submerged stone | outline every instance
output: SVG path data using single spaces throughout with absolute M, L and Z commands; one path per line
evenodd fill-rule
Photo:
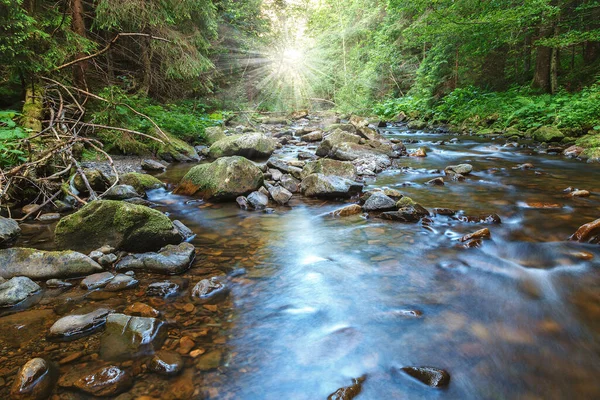
M 163 274 L 168 275 L 180 274 L 189 269 L 195 257 L 195 247 L 189 243 L 185 242 L 176 246 L 170 245 L 163 248 L 157 253 L 152 253 L 134 254 L 127 256 L 117 263 L 115 267 L 116 271 L 125 271 L 138 270 Z
M 178 353 L 164 350 L 159 350 L 161 351 L 157 351 L 150 361 L 148 365 L 149 370 L 159 374 L 169 376 L 176 375 L 182 371 L 184 364 L 183 358 Z
M 82 376 L 74 382 L 73 386 L 82 391 L 97 397 L 114 397 L 130 389 L 133 385 L 133 379 L 129 373 L 114 365 L 109 365 L 98 368 Z
M 229 292 L 229 290 L 225 284 L 217 277 L 214 277 L 210 279 L 204 279 L 196 284 L 192 291 L 192 297 L 196 300 L 204 304 L 214 304 L 219 302 L 225 299 Z
M 126 360 L 135 358 L 140 356 L 152 354 L 161 347 L 167 335 L 167 331 L 163 322 L 153 318 L 128 316 L 123 314 L 110 314 L 107 318 L 105 331 L 101 337 L 100 348 L 100 357 L 105 360 Z
M 0 307 L 9 307 L 17 304 L 23 301 L 40 290 L 40 286 L 27 277 L 13 277 L 13 278 L 0 284 Z
M 69 315 L 61 318 L 54 323 L 50 329 L 48 336 L 49 339 L 59 340 L 73 340 L 93 333 L 99 330 L 105 325 L 107 316 L 113 310 L 105 308 L 100 308 L 86 314 L 79 314 Z
M 53 390 L 57 379 L 57 374 L 53 367 L 49 362 L 42 358 L 35 358 L 30 360 L 21 367 L 11 387 L 10 394 L 12 399 L 27 400 L 40 400 L 47 399 Z

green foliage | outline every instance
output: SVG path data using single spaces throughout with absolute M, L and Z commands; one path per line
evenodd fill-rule
M 222 112 L 208 113 L 206 107 L 203 103 L 193 100 L 186 100 L 171 104 L 159 104 L 145 96 L 139 94 L 131 95 L 116 87 L 107 87 L 99 94 L 103 97 L 110 100 L 109 106 L 95 111 L 92 117 L 95 122 L 99 124 L 120 127 L 151 135 L 155 134 L 155 127 L 149 119 L 135 113 L 132 108 L 150 118 L 164 131 L 187 142 L 194 143 L 199 143 L 203 140 L 205 127 L 221 125 L 228 114 Z M 125 153 L 141 154 L 150 151 L 157 144 L 152 141 L 130 133 L 102 131 L 99 135 L 106 143 L 108 151 L 119 151 Z
M 387 118 L 392 118 L 402 112 L 413 117 L 428 119 L 435 123 L 448 123 L 459 126 L 464 123 L 468 126 L 503 129 L 513 126 L 523 131 L 545 125 L 552 125 L 562 128 L 574 129 L 583 132 L 600 125 L 600 85 L 594 85 L 576 93 L 571 94 L 563 91 L 555 95 L 545 94 L 537 94 L 527 87 L 517 87 L 505 92 L 487 92 L 472 86 L 455 90 L 434 104 L 430 104 L 424 99 L 409 96 L 380 103 L 374 108 L 374 112 Z
M 22 139 L 27 138 L 28 134 L 27 130 L 18 125 L 16 121 L 19 116 L 18 112 L 7 110 L 5 111 L 0 111 L 0 167 L 7 167 L 26 161 L 25 154 L 21 149 L 21 143 Z

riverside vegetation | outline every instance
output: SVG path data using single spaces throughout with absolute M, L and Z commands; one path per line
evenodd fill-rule
M 597 169 L 600 158 L 600 49 L 599 4 L 589 0 L 512 2 L 365 0 L 304 2 L 251 0 L 50 2 L 23 0 L 0 0 L 0 94 L 0 262 L 0 392 L 5 398 L 62 399 L 106 397 L 122 399 L 415 398 L 598 398 L 598 269 L 600 230 Z

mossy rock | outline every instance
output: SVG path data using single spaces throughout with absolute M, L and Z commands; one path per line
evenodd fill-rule
M 427 122 L 420 120 L 411 120 L 407 125 L 408 128 L 414 130 L 421 130 L 426 128 L 427 126 Z
M 600 148 L 600 133 L 596 133 L 598 134 L 589 134 L 577 139 L 576 144 L 579 146 L 586 148 Z
M 332 124 L 327 126 L 324 130 L 324 132 L 333 132 L 337 130 L 339 130 L 350 133 L 355 133 L 356 129 L 354 125 L 350 124 L 343 124 L 335 123 L 337 124 Z
M 513 126 L 511 126 L 505 130 L 504 135 L 506 137 L 523 137 L 525 136 L 525 132 L 520 131 L 520 130 Z
M 101 200 L 89 203 L 77 212 L 61 219 L 55 230 L 55 241 L 60 249 L 70 249 L 87 253 L 105 245 L 109 245 L 120 250 L 135 252 L 155 251 L 169 244 L 177 244 L 182 242 L 183 238 L 167 216 L 158 211 L 147 207 L 119 201 Z
M 228 136 L 226 136 L 222 127 L 217 126 L 215 127 L 209 127 L 205 128 L 205 143 L 210 146 L 211 145 L 218 141 L 226 138 Z
M 405 197 L 407 196 L 403 197 L 396 203 L 396 207 L 399 209 L 406 207 L 414 206 L 417 204 L 414 200 L 409 197 Z
M 162 159 L 168 162 L 184 162 L 199 161 L 200 159 L 194 147 L 182 140 L 171 135 L 167 135 L 169 138 L 169 142 L 165 142 L 165 144 L 159 144 L 156 153 Z
M 96 192 L 101 193 L 107 190 L 110 186 L 110 181 L 100 170 L 96 169 L 84 169 L 83 171 L 86 177 L 91 188 Z M 83 193 L 88 193 L 87 188 L 80 174 L 76 174 L 73 180 L 73 185 L 78 192 Z
M 349 179 L 356 179 L 357 173 L 355 166 L 350 162 L 341 161 L 330 159 L 319 159 L 321 160 L 307 162 L 303 169 L 301 177 L 304 178 L 311 174 L 317 173 L 332 176 L 338 176 Z
M 237 156 L 241 156 L 250 159 L 264 159 L 269 157 L 274 151 L 276 147 L 276 141 L 272 138 L 260 133 L 255 132 L 241 135 L 233 135 L 222 139 L 212 144 L 209 150 L 209 156 L 214 159 L 222 157 Z
M 580 158 L 586 160 L 591 163 L 592 162 L 597 163 L 595 162 L 600 162 L 600 147 L 596 147 L 594 148 L 590 148 L 586 149 L 580 154 Z
M 542 126 L 535 131 L 532 135 L 535 141 L 548 143 L 551 142 L 555 142 L 560 141 L 564 138 L 564 134 L 557 128 L 553 126 Z
M 139 173 L 128 173 L 120 176 L 119 182 L 123 184 L 132 186 L 138 193 L 142 193 L 148 190 L 157 189 L 165 186 L 163 182 L 151 175 Z
M 254 164 L 246 158 L 239 156 L 223 157 L 209 164 L 204 164 L 193 167 L 184 177 L 174 192 L 178 194 L 189 195 L 199 195 L 205 199 L 226 200 L 233 200 L 239 196 L 247 194 L 257 190 L 262 186 L 264 178 L 261 170 Z

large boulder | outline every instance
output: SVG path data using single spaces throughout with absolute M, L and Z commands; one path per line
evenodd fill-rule
M 205 128 L 205 140 L 206 144 L 210 146 L 211 145 L 221 140 L 226 138 L 226 136 L 222 127 L 217 126 L 215 127 L 209 127 Z
M 189 195 L 199 195 L 205 199 L 226 200 L 231 200 L 259 189 L 263 183 L 263 174 L 259 168 L 250 161 L 243 157 L 237 156 L 220 158 L 212 163 L 199 165 L 192 168 L 184 177 L 174 192 L 178 194 Z
M 124 271 L 137 270 L 157 273 L 169 275 L 179 274 L 189 269 L 195 257 L 195 248 L 191 243 L 184 242 L 177 246 L 171 245 L 166 246 L 157 253 L 153 253 L 133 254 L 125 257 L 114 267 L 118 271 Z
M 262 159 L 267 158 L 272 154 L 276 147 L 277 142 L 272 138 L 260 133 L 250 133 L 241 135 L 233 135 L 222 139 L 212 144 L 209 150 L 209 157 L 216 158 L 231 156 L 242 156 L 251 159 Z
M 18 276 L 24 276 L 32 279 L 43 280 L 57 278 L 70 278 L 79 277 L 103 271 L 101 266 L 89 257 L 83 254 L 71 251 L 64 251 L 60 252 L 46 251 L 24 248 L 9 248 L 11 249 L 0 250 L 0 277 L 8 279 Z
M 356 169 L 352 164 L 353 163 L 330 159 L 319 159 L 321 160 L 307 162 L 302 171 L 302 178 L 314 173 L 319 173 L 325 175 L 332 175 L 354 180 L 357 176 Z
M 11 219 L 0 216 L 0 247 L 12 243 L 20 235 L 21 231 L 19 224 L 15 221 Z
M 55 241 L 60 248 L 68 248 L 88 253 L 104 245 L 110 245 L 116 249 L 133 252 L 141 252 L 157 250 L 169 244 L 179 244 L 184 239 L 167 216 L 158 211 L 147 207 L 118 201 L 104 200 L 89 203 L 77 212 L 61 219 L 55 230 Z
M 106 329 L 101 338 L 100 347 L 100 355 L 103 360 L 126 360 L 146 355 L 151 355 L 162 346 L 167 335 L 166 325 L 161 321 L 154 318 L 128 316 L 123 314 L 111 314 L 107 316 L 106 325 Z
M 164 187 L 164 183 L 159 180 L 151 175 L 131 172 L 120 176 L 120 183 L 131 186 L 139 193 L 143 193 L 148 190 L 156 189 Z
M 334 132 L 329 135 L 323 140 L 319 146 L 316 151 L 316 155 L 319 156 L 324 157 L 330 154 L 331 150 L 337 145 L 344 143 L 353 143 L 358 144 L 361 140 L 360 136 L 344 131 L 340 129 L 336 129 Z
M 40 287 L 30 279 L 26 277 L 15 277 L 0 284 L 0 307 L 7 307 L 15 305 L 19 303 L 40 290 Z
M 564 134 L 557 128 L 553 126 L 542 126 L 533 132 L 533 137 L 536 141 L 541 142 L 550 142 L 559 141 L 564 138 Z
M 346 142 L 335 145 L 330 152 L 330 157 L 338 160 L 347 161 L 353 161 L 358 159 L 362 159 L 374 157 L 384 156 L 388 157 L 393 155 L 393 151 L 391 146 L 386 144 L 381 144 L 378 142 L 372 142 L 373 146 L 378 145 L 378 147 L 374 147 L 369 145 L 363 145 L 349 142 Z
M 362 192 L 363 185 L 362 184 L 349 179 L 335 176 L 329 176 L 321 174 L 311 174 L 304 179 L 301 184 L 301 191 L 305 196 L 314 197 L 330 198 L 351 197 Z
M 163 140 L 164 144 L 159 145 L 157 152 L 158 157 L 167 162 L 186 162 L 199 161 L 200 158 L 194 147 L 182 140 L 171 135 L 167 135 L 169 140 Z

